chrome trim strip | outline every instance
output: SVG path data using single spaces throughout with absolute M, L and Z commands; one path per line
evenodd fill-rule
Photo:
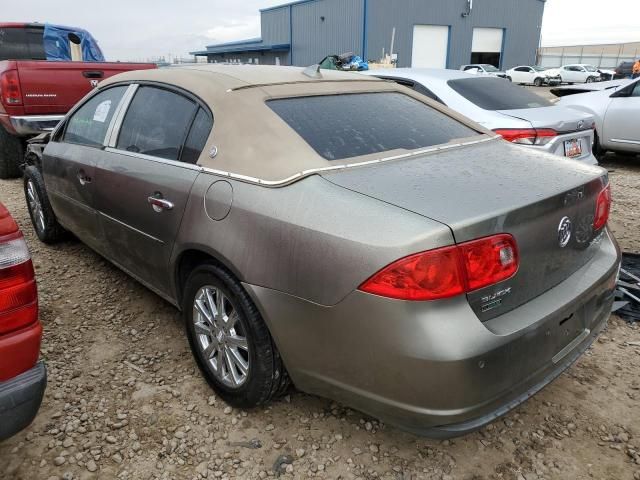
M 40 134 L 40 133 L 53 131 L 64 117 L 64 115 L 36 115 L 14 116 L 8 116 L 12 126 L 19 135 Z
M 139 153 L 135 152 L 131 152 L 124 150 L 118 149 L 113 147 L 107 146 L 104 151 L 110 153 L 124 155 L 129 157 L 138 158 L 159 163 L 196 171 L 200 172 L 204 171 L 204 168 L 197 165 L 192 164 L 184 162 L 176 161 Z
M 165 242 L 144 232 L 137 229 L 123 222 L 108 215 L 101 211 L 98 211 L 99 215 L 112 221 L 131 230 L 148 238 L 163 245 Z
M 267 187 L 280 187 L 288 185 L 302 178 L 315 174 L 327 172 L 336 171 L 382 163 L 397 160 L 463 147 L 503 139 L 498 135 L 481 139 L 453 144 L 437 146 L 410 152 L 408 153 L 372 160 L 336 166 L 311 169 L 299 172 L 289 177 L 279 180 L 272 181 L 210 168 L 206 167 L 199 167 L 201 171 L 207 173 L 248 183 L 256 184 Z
M 139 86 L 138 84 L 130 84 L 118 105 L 117 110 L 112 118 L 112 120 L 107 132 L 105 139 L 105 146 L 110 147 L 115 147 L 122 123 L 125 114 Z
M 611 139 L 610 141 L 612 142 L 625 144 L 640 145 L 640 141 L 629 140 L 621 139 Z

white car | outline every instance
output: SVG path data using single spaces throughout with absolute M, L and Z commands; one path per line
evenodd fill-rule
M 515 83 L 519 84 L 534 85 L 539 87 L 546 84 L 552 85 L 555 84 L 559 84 L 561 80 L 559 73 L 552 71 L 540 66 L 518 66 L 506 71 L 508 78 Z
M 560 67 L 557 71 L 562 83 L 567 83 L 571 84 L 576 83 L 590 83 L 600 81 L 600 74 L 594 65 L 582 64 L 574 64 L 572 65 L 567 65 Z M 555 69 L 551 69 L 551 73 L 555 73 Z
M 621 83 L 616 86 L 599 91 L 563 96 L 555 105 L 573 108 L 594 116 L 596 125 L 595 151 L 597 155 L 602 154 L 609 150 L 624 153 L 636 154 L 640 153 L 640 103 L 640 79 L 632 82 Z
M 473 75 L 454 70 L 400 68 L 373 70 L 361 73 L 393 81 L 413 89 L 450 108 L 503 136 L 505 140 L 529 148 L 577 160 L 587 164 L 597 164 L 597 160 L 591 152 L 594 139 L 593 116 L 568 108 L 557 106 L 535 93 L 524 88 L 491 76 Z
M 460 67 L 460 70 L 470 74 L 483 75 L 503 78 L 507 78 L 506 72 L 500 70 L 493 65 L 489 64 L 468 64 Z

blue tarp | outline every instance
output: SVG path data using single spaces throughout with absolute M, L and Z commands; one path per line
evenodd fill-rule
M 105 62 L 104 57 L 95 39 L 85 30 L 45 24 L 44 35 L 44 47 L 47 60 L 54 61 L 72 61 L 69 34 L 75 34 L 80 40 L 80 44 L 83 58 L 82 60 L 88 62 Z

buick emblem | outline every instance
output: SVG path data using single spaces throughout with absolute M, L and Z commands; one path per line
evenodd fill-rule
M 93 88 L 96 88 L 98 86 L 99 82 L 98 80 L 90 80 L 90 83 Z
M 567 246 L 571 238 L 572 230 L 572 223 L 570 219 L 566 216 L 561 219 L 558 229 L 558 242 L 560 247 L 563 248 Z
M 579 121 L 577 127 L 578 130 L 582 130 L 584 128 L 585 122 L 583 121 Z

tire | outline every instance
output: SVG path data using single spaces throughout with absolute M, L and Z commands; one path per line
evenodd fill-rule
M 24 155 L 24 149 L 22 141 L 18 138 L 11 135 L 0 125 L 0 179 L 16 178 L 22 175 L 19 166 L 23 159 Z
M 285 393 L 291 384 L 285 367 L 268 329 L 256 307 L 239 282 L 225 269 L 213 263 L 205 263 L 195 268 L 188 277 L 183 292 L 183 314 L 189 343 L 199 368 L 214 391 L 229 405 L 239 408 L 251 408 L 266 404 L 274 398 Z M 217 306 L 214 310 L 226 312 L 221 316 L 213 311 L 211 303 Z M 223 350 L 227 354 L 219 364 Z M 196 312 L 196 299 L 201 307 Z M 229 318 L 224 323 L 218 319 L 225 317 Z
M 598 134 L 595 132 L 594 138 L 593 153 L 597 160 L 600 161 L 603 159 L 606 154 L 607 150 L 603 149 L 600 143 Z
M 66 232 L 63 227 L 59 224 L 49 201 L 42 175 L 38 169 L 34 166 L 29 166 L 25 169 L 23 182 L 25 197 L 32 224 L 36 234 L 41 241 L 47 244 L 52 244 L 61 240 L 66 236 Z
M 593 83 L 595 80 L 595 78 L 591 76 L 586 79 L 586 83 Z
M 534 86 L 539 87 L 541 87 L 542 86 L 544 82 L 542 78 L 536 78 L 534 81 Z

